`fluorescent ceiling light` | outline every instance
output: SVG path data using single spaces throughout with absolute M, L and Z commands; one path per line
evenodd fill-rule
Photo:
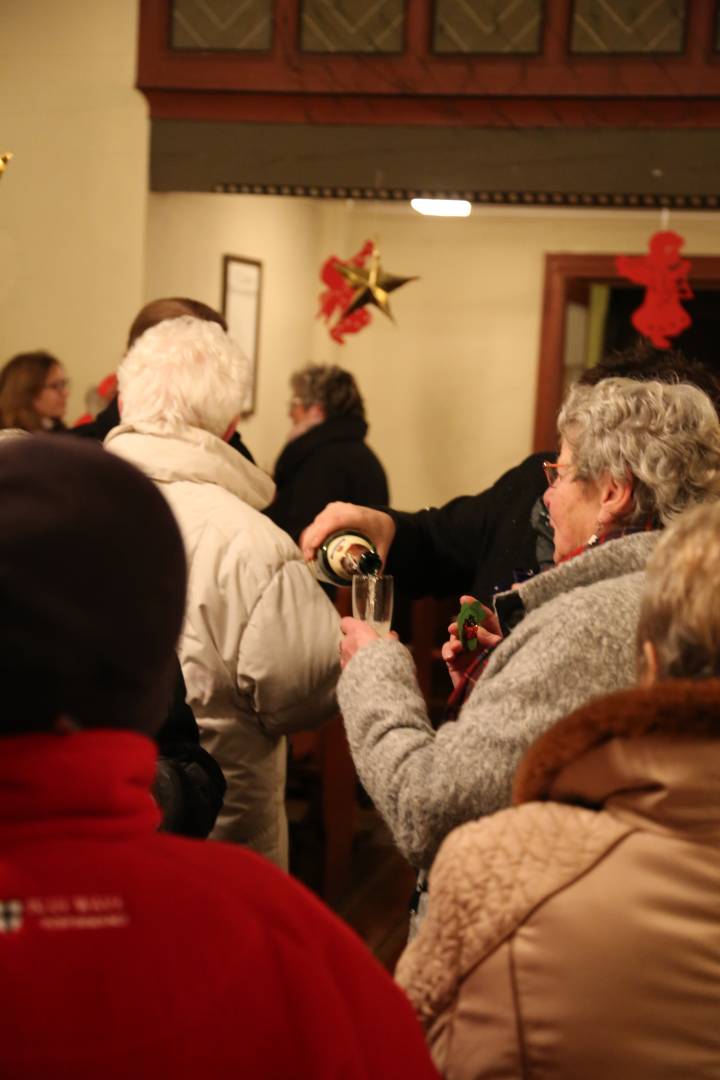
M 471 212 L 471 205 L 469 201 L 460 199 L 413 198 L 411 202 L 411 208 L 422 215 L 450 217 L 468 217 Z

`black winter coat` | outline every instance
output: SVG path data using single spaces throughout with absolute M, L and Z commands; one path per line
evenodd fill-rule
M 538 522 L 534 508 L 547 487 L 542 467 L 543 460 L 556 460 L 554 451 L 532 455 L 500 477 L 492 487 L 476 495 L 455 498 L 443 506 L 410 513 L 384 508 L 394 518 L 397 531 L 387 560 L 387 572 L 395 575 L 398 586 L 411 596 L 457 597 L 468 593 L 488 604 L 497 588 L 510 588 L 517 571 L 536 571 L 552 559 L 552 532 L 546 522 Z
M 386 504 L 389 498 L 386 475 L 380 461 L 364 441 L 368 424 L 358 415 L 345 414 L 328 419 L 287 444 L 276 461 L 274 478 L 277 488 L 275 500 L 264 512 L 297 541 L 301 532 L 328 503 L 337 500 L 363 505 Z

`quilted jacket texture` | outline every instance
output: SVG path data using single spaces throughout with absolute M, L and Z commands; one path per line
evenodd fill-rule
M 513 808 L 458 828 L 446 839 L 431 870 L 429 911 L 416 938 L 401 957 L 396 974 L 425 1028 L 436 1064 L 448 1080 L 524 1078 L 530 1080 L 709 1078 L 720 1076 L 720 753 L 720 681 L 701 683 L 667 682 L 650 689 L 625 691 L 596 701 L 559 722 L 533 745 L 518 769 Z
M 124 425 L 114 429 L 105 440 L 108 448 L 137 466 L 154 480 L 174 511 L 185 542 L 189 574 L 186 618 L 178 648 L 190 704 L 198 722 L 203 746 L 218 760 L 227 781 L 225 800 L 211 838 L 246 844 L 287 869 L 287 822 L 284 809 L 285 733 L 318 726 L 335 711 L 335 684 L 338 673 L 339 620 L 336 611 L 317 584 L 292 539 L 259 511 L 270 501 L 275 487 L 269 477 L 214 435 L 191 427 L 177 429 Z
M 509 805 L 512 777 L 519 760 L 534 739 L 558 719 L 595 697 L 633 684 L 635 677 L 635 634 L 646 561 L 660 533 L 638 533 L 607 542 L 522 584 L 517 591 L 527 614 L 497 649 L 455 720 L 433 731 L 408 650 L 395 641 L 382 640 L 358 651 L 346 667 L 338 686 L 338 696 L 355 764 L 363 784 L 388 823 L 398 845 L 412 866 L 428 868 L 442 840 L 454 827 Z

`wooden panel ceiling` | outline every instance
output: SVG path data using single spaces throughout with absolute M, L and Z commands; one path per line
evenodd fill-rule
M 400 54 L 377 52 L 346 53 L 302 51 L 302 0 L 273 0 L 271 46 L 266 50 L 219 49 L 214 38 L 212 48 L 172 47 L 173 0 L 141 0 L 137 86 L 148 96 L 153 117 L 237 120 L 251 121 L 399 123 L 508 126 L 534 124 L 558 127 L 586 116 L 593 126 L 620 124 L 624 113 L 633 124 L 647 126 L 715 125 L 720 123 L 720 57 L 716 50 L 716 10 L 714 0 L 691 0 L 682 23 L 682 52 L 675 55 L 661 52 L 576 54 L 571 51 L 576 12 L 571 0 L 555 0 L 540 5 L 543 14 L 538 55 L 434 52 L 432 0 L 411 0 L 405 4 L 403 50 Z
M 413 189 L 469 192 L 476 201 L 578 205 L 684 205 L 714 209 L 720 190 L 720 62 L 716 0 L 639 0 L 631 8 L 645 17 L 621 20 L 630 8 L 618 0 L 527 0 L 509 6 L 496 0 L 344 0 L 160 0 L 141 0 L 137 85 L 149 99 L 152 121 L 152 187 L 157 190 L 242 190 L 402 199 Z M 501 22 L 499 13 L 513 9 L 516 23 Z M 477 13 L 492 10 L 496 17 L 482 21 Z M 332 24 L 338 13 L 347 15 L 339 29 Z M 453 43 L 476 51 L 450 52 Z

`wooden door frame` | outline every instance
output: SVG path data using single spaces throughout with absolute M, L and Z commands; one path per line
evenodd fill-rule
M 569 300 L 591 284 L 617 284 L 627 280 L 615 270 L 615 256 L 602 254 L 547 253 L 545 260 L 545 271 L 533 448 L 535 452 L 552 449 L 556 444 L 556 419 L 563 395 L 563 369 L 564 363 L 566 308 Z M 689 281 L 697 287 L 720 286 L 720 257 L 687 255 L 692 264 Z

